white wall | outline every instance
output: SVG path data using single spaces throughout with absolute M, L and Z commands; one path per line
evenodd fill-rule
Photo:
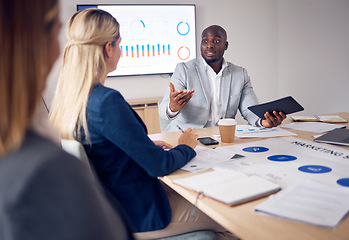
M 278 91 L 279 95 L 286 95 L 290 94 L 296 97 L 302 104 L 306 110 L 305 112 L 311 114 L 344 111 L 349 111 L 349 10 L 349 1 L 345 0 L 293 0 L 291 1 L 279 1 L 278 11 L 279 15 L 279 87 Z
M 181 0 L 172 1 L 166 0 L 149 1 L 139 0 L 129 1 L 123 0 L 116 3 L 169 3 L 196 3 L 197 23 L 197 38 L 199 42 L 202 30 L 209 25 L 216 24 L 223 26 L 228 34 L 229 48 L 224 56 L 227 60 L 246 68 L 252 80 L 253 85 L 260 102 L 264 102 L 288 95 L 294 96 L 306 109 L 305 114 L 318 114 L 336 111 L 349 111 L 348 101 L 349 77 L 349 28 L 345 26 L 349 23 L 349 1 L 345 0 L 212 0 L 185 1 Z M 163 95 L 169 80 L 168 76 L 158 76 L 143 76 L 108 78 L 106 84 L 120 91 L 126 99 L 149 97 L 159 97 Z M 70 16 L 76 11 L 76 3 L 113 3 L 109 0 L 87 0 L 83 1 L 71 0 L 61 0 L 63 30 Z M 58 76 L 60 62 L 57 63 L 49 79 L 44 97 L 48 103 L 50 103 Z M 65 43 L 65 30 L 61 31 L 62 50 Z

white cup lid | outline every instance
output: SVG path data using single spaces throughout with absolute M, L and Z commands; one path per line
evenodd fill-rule
M 218 125 L 224 126 L 228 126 L 235 125 L 237 124 L 235 119 L 231 118 L 227 118 L 223 119 L 220 119 L 218 123 Z

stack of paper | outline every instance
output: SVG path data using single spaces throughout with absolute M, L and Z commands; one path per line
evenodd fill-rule
M 274 195 L 262 203 L 256 206 L 255 210 L 260 212 L 284 218 L 330 228 L 334 228 L 343 218 L 347 213 L 349 209 L 349 189 L 341 187 L 334 188 L 334 187 L 311 181 L 304 182 L 291 185 L 285 189 Z
M 204 195 L 212 198 L 229 205 L 234 205 L 258 198 L 263 197 L 280 190 L 279 185 L 257 176 L 248 176 L 242 173 L 235 171 L 213 171 L 189 177 L 174 180 L 174 183 L 198 192 L 200 192 Z
M 345 123 L 349 122 L 345 119 L 339 116 L 335 115 L 333 116 L 325 115 L 323 116 L 291 116 L 291 117 L 294 121 L 309 122 L 318 122 L 335 123 Z
M 280 125 L 281 127 L 286 128 L 297 130 L 307 131 L 311 132 L 320 133 L 327 132 L 337 128 L 343 128 L 347 127 L 345 125 L 335 124 L 320 122 L 294 122 L 292 123 Z

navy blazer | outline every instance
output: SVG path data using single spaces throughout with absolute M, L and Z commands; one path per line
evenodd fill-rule
M 167 196 L 158 178 L 160 176 L 168 175 L 188 163 L 196 154 L 194 150 L 186 145 L 180 145 L 168 151 L 163 150 L 161 146 L 156 146 L 147 135 L 146 127 L 138 115 L 129 105 L 118 91 L 106 87 L 99 84 L 91 91 L 88 102 L 86 114 L 91 143 L 84 144 L 85 149 L 94 168 L 103 185 L 107 188 L 120 203 L 125 210 L 134 225 L 136 232 L 154 231 L 165 228 L 169 224 L 171 217 L 171 210 Z

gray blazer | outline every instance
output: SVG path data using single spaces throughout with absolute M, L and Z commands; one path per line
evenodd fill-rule
M 176 90 L 193 89 L 195 90 L 193 97 L 180 112 L 177 118 L 168 122 L 167 128 L 163 130 L 164 132 L 171 131 L 178 131 L 177 124 L 184 129 L 191 128 L 203 128 L 206 124 L 208 120 L 210 111 L 210 100 L 207 95 L 210 87 L 207 77 L 205 66 L 202 59 L 198 58 L 187 62 L 177 64 L 176 68 L 171 80 L 174 85 Z M 258 126 L 260 119 L 246 108 L 259 103 L 253 89 L 250 79 L 245 69 L 228 62 L 222 74 L 220 96 L 222 104 L 222 108 L 225 118 L 235 118 L 238 109 L 244 119 L 248 121 L 251 125 Z M 159 106 L 159 113 L 162 122 L 167 121 L 166 109 L 169 102 L 170 89 L 168 88 Z
M 92 177 L 84 163 L 63 151 L 59 146 L 33 132 L 29 131 L 22 146 L 17 150 L 0 159 L 0 240 L 29 240 L 48 239 L 52 240 L 71 239 L 77 240 L 114 239 L 134 239 L 116 205 L 112 205 L 107 199 L 104 192 Z

